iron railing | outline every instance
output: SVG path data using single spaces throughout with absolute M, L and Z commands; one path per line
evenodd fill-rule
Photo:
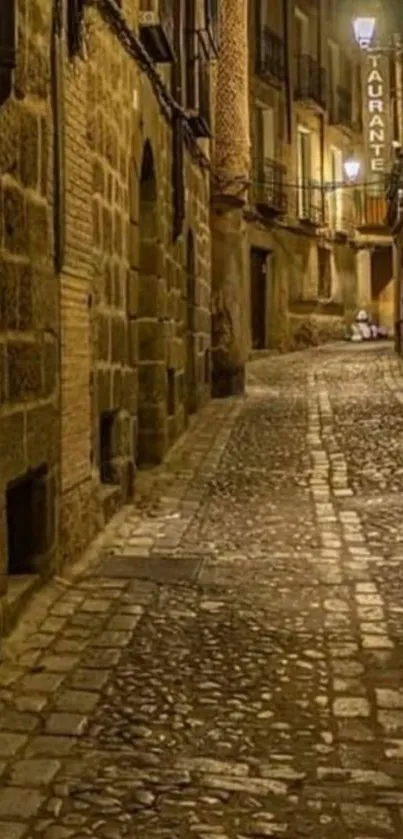
M 254 171 L 252 196 L 255 205 L 264 211 L 280 214 L 284 214 L 287 210 L 286 173 L 286 167 L 282 164 L 276 161 L 266 158 L 256 158 L 254 162 Z
M 370 185 L 358 187 L 355 191 L 355 208 L 356 226 L 363 228 L 386 228 L 388 221 L 388 204 L 386 190 L 383 189 L 383 184 Z
M 257 52 L 257 63 L 256 72 L 263 77 L 272 77 L 282 82 L 285 78 L 285 66 L 284 43 L 282 38 L 265 25 L 261 27 L 258 37 Z
M 324 69 L 317 60 L 306 54 L 299 54 L 295 56 L 295 88 L 294 93 L 297 100 L 311 101 L 323 109 L 326 107 L 326 78 Z
M 297 192 L 297 216 L 300 221 L 313 226 L 320 226 L 324 225 L 325 219 L 325 211 L 323 187 L 318 181 L 311 179 L 306 179 L 300 182 Z

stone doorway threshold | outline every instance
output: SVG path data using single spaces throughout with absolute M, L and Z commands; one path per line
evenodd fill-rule
M 203 557 L 198 556 L 194 557 L 190 556 L 183 557 L 153 556 L 146 557 L 110 555 L 105 557 L 94 571 L 92 576 L 125 579 L 136 579 L 150 581 L 158 584 L 195 583 L 199 580 L 204 561 Z

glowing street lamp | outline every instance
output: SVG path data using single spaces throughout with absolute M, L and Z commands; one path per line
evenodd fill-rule
M 344 161 L 344 164 L 343 164 L 346 177 L 347 177 L 348 181 L 353 182 L 357 179 L 361 166 L 360 161 L 352 158 Z
M 354 36 L 359 46 L 364 49 L 368 49 L 371 45 L 372 40 L 375 32 L 376 18 L 370 17 L 361 17 L 354 19 L 353 24 Z

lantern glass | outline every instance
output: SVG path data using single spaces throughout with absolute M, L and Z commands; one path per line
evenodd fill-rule
M 346 176 L 349 181 L 355 181 L 360 171 L 360 162 L 355 159 L 347 159 L 344 163 L 344 169 Z
M 361 17 L 354 19 L 353 24 L 354 35 L 357 42 L 362 48 L 368 48 L 371 44 L 375 32 L 376 18 L 366 17 Z

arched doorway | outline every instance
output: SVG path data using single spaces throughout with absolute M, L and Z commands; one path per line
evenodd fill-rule
M 140 241 L 139 272 L 138 332 L 139 387 L 137 443 L 137 465 L 152 465 L 161 461 L 167 448 L 166 368 L 163 323 L 160 316 L 158 287 L 161 279 L 158 274 L 160 247 L 158 208 L 158 193 L 153 151 L 148 140 L 144 145 L 140 178 L 139 215 L 139 235 Z
M 186 415 L 188 416 L 196 412 L 197 408 L 197 372 L 196 349 L 196 308 L 197 304 L 196 297 L 196 259 L 194 237 L 192 230 L 189 230 L 187 235 L 186 248 L 186 360 L 185 365 L 186 407 Z

